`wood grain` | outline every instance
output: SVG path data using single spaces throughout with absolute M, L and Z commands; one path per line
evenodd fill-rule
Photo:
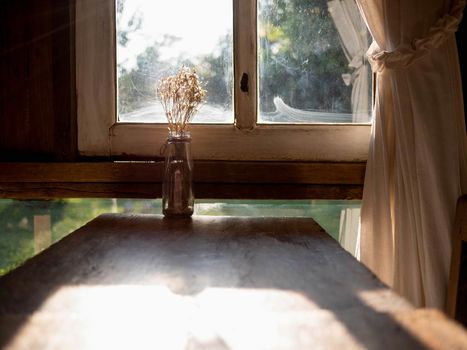
M 196 217 L 186 220 L 166 220 L 159 216 L 145 215 L 117 215 L 107 214 L 98 218 L 51 247 L 16 270 L 0 279 L 0 345 L 8 345 L 12 349 L 48 348 L 53 344 L 56 348 L 79 349 L 96 347 L 105 348 L 124 348 L 131 345 L 141 348 L 204 348 L 237 349 L 254 348 L 283 349 L 420 349 L 431 348 L 398 319 L 395 314 L 413 312 L 410 304 L 383 285 L 371 273 L 348 254 L 311 219 L 297 218 L 252 218 Z M 455 327 L 445 320 L 435 321 L 429 326 L 436 332 L 439 323 L 448 325 L 446 331 L 451 335 L 450 329 Z M 458 345 L 465 334 L 461 333 L 450 342 Z
M 224 198 L 241 199 L 361 199 L 362 189 L 365 167 L 365 163 L 298 163 L 276 162 L 217 162 L 197 161 L 194 168 L 194 189 L 196 198 L 205 198 L 220 199 Z M 135 198 L 161 198 L 163 162 L 130 162 L 108 163 L 0 163 L 0 198 L 19 198 L 23 199 L 40 198 L 94 197 Z
M 447 295 L 447 313 L 452 317 L 458 320 L 467 327 L 467 313 L 466 309 L 467 305 L 467 234 L 467 195 L 462 195 L 457 202 L 456 216 L 452 236 L 452 244 L 451 267 Z
M 257 85 L 257 36 L 256 13 L 256 2 L 247 0 L 234 1 L 234 28 L 233 46 L 234 62 L 235 126 L 241 130 L 250 130 L 255 127 L 257 118 L 257 94 L 258 90 Z M 241 91 L 240 84 L 243 74 L 246 74 L 248 78 L 248 91 Z
M 467 334 L 465 329 L 459 323 L 450 322 L 447 316 L 438 310 L 430 309 L 419 309 L 412 312 L 399 312 L 394 315 L 395 320 L 429 349 L 467 349 Z
M 72 349 L 101 348 L 240 349 L 250 348 L 293 349 L 462 349 L 467 346 L 465 330 L 435 311 L 414 309 L 410 304 L 377 280 L 373 274 L 346 252 L 310 218 L 276 218 L 194 217 L 190 219 L 169 220 L 153 215 L 107 214 L 99 217 L 0 279 L 0 345 L 12 349 L 45 349 L 50 347 Z
M 282 184 L 245 184 L 211 183 L 194 183 L 195 198 L 200 199 L 293 199 L 333 199 L 338 200 L 347 199 L 362 199 L 362 186 L 356 185 L 304 185 Z M 161 198 L 162 183 L 40 183 L 26 183 L 0 183 L 0 198 L 27 199 L 79 198 Z
M 278 162 L 247 162 L 195 161 L 194 174 L 194 181 L 202 183 L 255 183 L 324 184 L 329 185 L 336 184 L 363 185 L 365 169 L 365 163 L 312 163 Z M 113 182 L 161 182 L 164 164 L 162 160 L 158 162 L 125 162 L 63 163 L 0 163 L 0 182 L 102 182 L 106 183 Z
M 69 47 L 73 41 L 74 31 L 73 24 L 74 20 L 72 0 L 53 1 L 49 0 L 40 1 L 26 0 L 5 0 L 0 2 L 0 74 L 2 83 L 0 85 L 0 159 L 73 160 L 76 155 L 76 121 L 74 83 L 74 50 Z
M 192 135 L 192 151 L 194 159 L 199 160 L 261 161 L 295 161 L 332 162 L 363 162 L 367 161 L 371 125 L 343 125 L 335 124 L 297 125 L 260 124 L 251 130 L 242 130 L 232 125 L 190 125 L 190 131 Z M 162 124 L 136 123 L 117 123 L 111 127 L 110 144 L 112 156 L 131 159 L 137 156 L 156 157 L 161 155 L 160 151 L 167 137 L 167 127 Z M 82 155 L 100 155 L 97 153 L 89 152 Z
M 467 20 L 460 21 L 459 27 L 456 33 L 456 38 L 458 50 L 460 68 L 462 80 L 462 87 L 464 99 L 464 107 L 466 122 L 467 126 L 467 103 L 466 99 L 467 93 Z

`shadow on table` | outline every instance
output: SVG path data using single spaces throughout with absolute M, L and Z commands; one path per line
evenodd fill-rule
M 301 294 L 320 309 L 329 311 L 363 348 L 371 349 L 392 348 L 425 349 L 424 345 L 399 324 L 385 309 L 410 310 L 403 300 L 393 294 L 366 269 L 329 237 L 310 219 L 215 218 L 207 217 L 184 220 L 165 220 L 158 216 L 103 215 L 54 245 L 19 268 L 0 279 L 0 348 L 8 344 L 31 314 L 38 310 L 50 296 L 65 286 L 140 286 L 165 285 L 176 295 L 196 295 L 209 288 L 235 288 L 239 289 L 292 291 Z M 376 296 L 372 302 L 383 303 L 374 308 L 364 300 L 365 292 Z M 219 339 L 224 349 L 229 347 Z

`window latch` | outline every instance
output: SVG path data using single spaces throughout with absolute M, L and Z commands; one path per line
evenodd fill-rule
M 248 92 L 249 90 L 249 78 L 247 73 L 243 73 L 242 77 L 241 78 L 240 84 L 240 88 L 242 92 Z

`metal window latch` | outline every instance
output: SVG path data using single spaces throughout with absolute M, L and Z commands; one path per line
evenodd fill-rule
M 240 83 L 240 88 L 242 92 L 248 92 L 249 90 L 249 78 L 247 73 L 243 73 L 242 76 Z

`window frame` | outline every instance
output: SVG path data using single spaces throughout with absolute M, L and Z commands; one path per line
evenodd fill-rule
M 234 60 L 234 100 L 235 124 L 191 124 L 193 158 L 199 160 L 285 161 L 312 161 L 361 162 L 367 160 L 371 124 L 257 124 L 257 78 L 256 0 L 233 0 Z M 137 157 L 153 158 L 162 156 L 161 150 L 167 136 L 167 125 L 152 123 L 125 123 L 117 122 L 116 107 L 116 59 L 115 0 L 76 0 L 76 67 L 78 134 L 78 149 L 80 155 L 130 158 Z M 248 73 L 250 85 L 248 93 L 240 90 L 239 82 L 243 73 Z M 240 28 L 249 34 L 239 36 Z

